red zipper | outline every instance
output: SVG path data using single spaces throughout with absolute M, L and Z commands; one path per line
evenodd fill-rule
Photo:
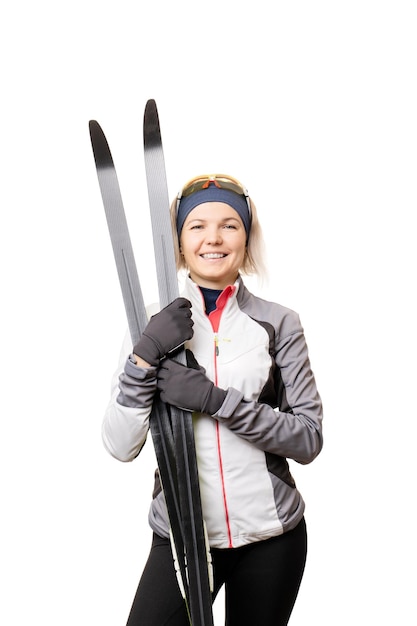
M 222 292 L 216 302 L 216 309 L 209 314 L 209 318 L 214 332 L 214 352 L 213 356 L 214 360 L 214 382 L 217 386 L 218 382 L 217 358 L 219 355 L 219 348 L 218 335 L 217 335 L 223 310 L 230 296 L 234 293 L 235 287 L 229 286 Z M 219 424 L 216 420 L 216 439 L 219 465 L 222 489 L 222 492 L 229 546 L 231 549 L 233 546 L 226 491 L 224 476 L 220 432 Z

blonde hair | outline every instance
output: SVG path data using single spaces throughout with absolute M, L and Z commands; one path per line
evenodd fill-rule
M 244 275 L 256 275 L 261 280 L 265 279 L 267 274 L 264 257 L 264 241 L 261 226 L 258 217 L 256 207 L 252 199 L 249 199 L 251 210 L 251 227 L 245 255 L 240 271 Z M 180 247 L 177 230 L 177 197 L 172 202 L 170 208 L 171 222 L 173 233 L 175 258 L 177 270 L 186 270 L 187 268 L 184 258 L 180 252 Z

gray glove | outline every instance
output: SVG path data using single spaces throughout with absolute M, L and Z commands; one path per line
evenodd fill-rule
M 186 341 L 192 338 L 193 334 L 192 327 L 194 323 L 191 317 L 191 302 L 184 298 L 178 298 L 151 318 L 138 342 L 133 348 L 133 352 L 151 365 L 158 365 L 159 361 L 170 352 L 181 345 Z
M 213 382 L 206 376 L 202 368 L 187 367 L 168 358 L 161 362 L 157 375 L 157 385 L 162 401 L 173 406 L 193 411 L 197 411 L 213 415 L 219 410 L 225 399 L 227 392 L 220 388 L 215 386 Z M 194 355 L 187 350 L 187 362 L 193 359 L 195 364 L 199 367 Z

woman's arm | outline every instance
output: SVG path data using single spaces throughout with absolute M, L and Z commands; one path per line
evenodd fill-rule
M 283 396 L 280 409 L 275 409 L 266 404 L 244 400 L 239 392 L 229 388 L 225 401 L 213 417 L 223 423 L 231 430 L 257 447 L 268 452 L 292 459 L 303 464 L 311 462 L 320 452 L 323 444 L 322 431 L 322 405 L 310 363 L 304 333 L 300 327 L 280 341 L 277 346 L 276 361 L 283 384 Z
M 266 452 L 293 459 L 304 464 L 311 462 L 319 453 L 322 447 L 322 406 L 310 365 L 307 347 L 300 325 L 277 344 L 276 363 L 279 370 L 281 379 L 277 393 L 281 406 L 275 409 L 268 404 L 244 399 L 243 393 L 232 387 L 225 390 L 215 386 L 202 369 L 189 368 L 169 359 L 164 360 L 158 372 L 157 381 L 162 400 L 170 404 L 190 410 L 207 413 L 226 426 L 236 434 Z
M 149 417 L 156 388 L 156 367 L 142 367 L 142 362 L 137 359 L 134 355 L 128 356 L 131 345 L 129 336 L 127 334 L 121 353 L 118 366 L 113 376 L 111 386 L 111 397 L 104 416 L 102 427 L 102 437 L 105 448 L 114 457 L 121 461 L 131 461 L 137 457 L 145 442 L 149 427 Z

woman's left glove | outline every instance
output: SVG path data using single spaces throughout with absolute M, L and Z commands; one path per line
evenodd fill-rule
M 219 410 L 225 399 L 227 392 L 220 388 L 215 386 L 213 382 L 207 377 L 202 369 L 195 369 L 192 367 L 187 367 L 168 358 L 160 362 L 160 367 L 157 374 L 157 386 L 160 392 L 161 399 L 167 404 L 192 411 L 197 411 L 213 415 Z

